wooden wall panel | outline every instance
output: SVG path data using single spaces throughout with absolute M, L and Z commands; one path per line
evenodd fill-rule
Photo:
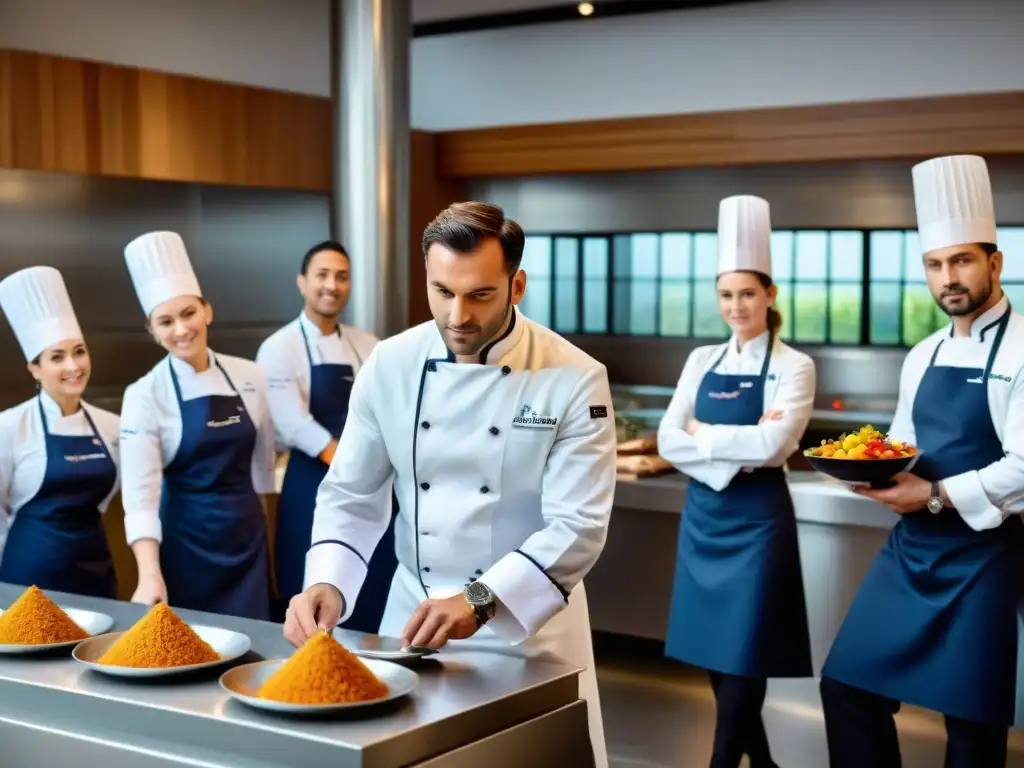
M 411 134 L 410 201 L 410 240 L 409 325 L 413 326 L 431 318 L 426 295 L 426 281 L 424 260 L 420 244 L 424 229 L 435 216 L 451 203 L 464 200 L 467 193 L 466 185 L 462 180 L 441 177 L 437 170 L 436 143 L 438 135 L 427 132 L 415 131 Z
M 1024 91 L 1018 92 L 698 114 L 456 131 L 440 134 L 438 146 L 440 173 L 453 177 L 488 177 L 583 172 L 605 172 L 676 168 L 925 157 L 952 153 L 1024 154 Z
M 327 99 L 25 52 L 0 51 L 0 166 L 30 170 L 54 171 L 329 192 L 331 182 L 331 111 Z

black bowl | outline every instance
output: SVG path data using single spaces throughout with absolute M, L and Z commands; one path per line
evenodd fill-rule
M 891 459 L 839 459 L 808 455 L 804 456 L 814 469 L 841 481 L 851 483 L 867 483 L 874 488 L 884 488 L 893 485 L 892 478 L 899 474 L 910 470 L 919 458 L 920 451 L 911 456 Z

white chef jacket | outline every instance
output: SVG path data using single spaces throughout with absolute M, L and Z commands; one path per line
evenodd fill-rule
M 162 541 L 162 528 L 159 516 L 164 468 L 174 459 L 181 441 L 182 431 L 181 416 L 167 360 L 177 373 L 183 401 L 211 395 L 234 395 L 234 390 L 215 363 L 220 363 L 241 396 L 248 414 L 257 430 L 257 439 L 252 459 L 252 478 L 254 490 L 259 494 L 273 493 L 275 489 L 274 431 L 268 402 L 266 376 L 261 366 L 252 361 L 225 355 L 216 355 L 209 350 L 210 367 L 199 374 L 187 363 L 173 356 L 165 357 L 146 374 L 126 389 L 122 403 L 121 426 L 122 464 L 122 498 L 125 514 L 125 532 L 128 545 L 146 537 Z
M 355 375 L 380 339 L 370 333 L 350 326 L 341 325 L 336 332 L 325 334 L 302 312 L 297 319 L 275 332 L 260 345 L 256 360 L 267 371 L 270 406 L 279 442 L 285 450 L 295 448 L 312 457 L 318 457 L 332 439 L 331 433 L 313 419 L 309 412 L 310 390 L 310 357 L 314 364 L 343 364 L 352 366 Z M 301 329 L 305 330 L 309 354 Z
M 0 519 L 0 553 L 9 526 L 15 518 L 18 510 L 34 498 L 41 488 L 47 465 L 45 434 L 38 407 L 41 400 L 50 434 L 66 436 L 86 436 L 92 434 L 92 428 L 82 409 L 68 416 L 62 415 L 59 405 L 45 392 L 0 413 Z M 92 419 L 99 437 L 105 445 L 116 467 L 119 467 L 119 417 L 115 414 L 83 402 L 82 407 Z M 119 489 L 120 474 L 98 509 L 99 513 L 104 513 Z
M 725 351 L 725 355 L 714 370 L 721 374 L 760 375 L 771 334 L 767 331 L 739 348 L 735 335 L 725 344 L 697 348 L 688 357 L 668 408 L 659 425 L 658 436 L 659 454 L 682 472 L 716 490 L 723 490 L 743 468 L 780 467 L 796 451 L 812 416 L 816 383 L 815 365 L 810 357 L 775 338 L 764 390 L 764 412 L 777 410 L 782 412 L 782 418 L 751 426 L 703 425 L 693 437 L 686 432 L 687 423 L 694 417 L 696 396 L 703 377 Z
M 997 527 L 1010 515 L 1024 512 L 1024 318 L 1013 310 L 986 386 L 993 427 L 1002 442 L 1005 457 L 979 470 L 966 472 L 943 480 L 942 484 L 951 503 L 969 526 L 979 531 Z M 912 411 L 916 393 L 937 346 L 941 343 L 935 365 L 984 369 L 995 337 L 995 326 L 1009 305 L 1005 294 L 1001 301 L 974 321 L 969 337 L 953 336 L 953 325 L 940 329 L 911 349 L 903 363 L 897 409 L 889 432 L 893 439 L 916 445 Z M 950 413 L 949 418 L 954 419 L 958 414 Z
M 488 627 L 509 643 L 517 644 L 532 636 L 567 605 L 568 597 L 602 552 L 614 496 L 616 473 L 615 425 L 606 368 L 567 341 L 516 312 L 509 333 L 482 354 L 483 365 L 456 364 L 432 321 L 381 342 L 369 357 L 354 384 L 347 425 L 329 471 L 318 492 L 305 584 L 332 583 L 345 597 L 347 619 L 367 572 L 367 563 L 390 518 L 389 488 L 393 477 L 401 511 L 395 525 L 399 566 L 418 576 L 425 590 L 456 593 L 476 577 L 498 595 L 500 608 Z

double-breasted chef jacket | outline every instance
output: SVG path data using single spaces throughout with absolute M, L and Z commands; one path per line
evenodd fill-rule
M 222 414 L 200 425 L 190 426 L 190 431 L 229 435 L 227 431 L 246 426 L 249 421 L 255 429 L 255 442 L 249 450 L 251 490 L 260 495 L 275 492 L 275 435 L 268 401 L 266 374 L 256 362 L 208 351 L 209 367 L 201 373 L 174 356 L 166 356 L 139 380 L 126 388 L 121 412 L 122 496 L 125 513 L 125 533 L 128 544 L 147 538 L 164 543 L 163 529 L 169 522 L 161 517 L 185 513 L 183 507 L 168 509 L 164 501 L 165 471 L 174 463 L 183 445 L 182 407 L 201 399 L 240 403 L 232 408 L 232 414 Z M 238 530 L 231 530 L 231 509 L 221 509 L 224 519 L 209 519 L 202 548 L 208 572 L 194 576 L 214 583 L 215 551 L 222 550 L 226 558 L 234 551 L 262 545 L 263 573 L 258 575 L 266 595 L 240 601 L 249 604 L 263 598 L 267 609 L 253 618 L 266 618 L 269 611 L 269 574 L 267 563 L 265 519 L 246 508 L 237 510 Z M 186 571 L 179 563 L 169 562 L 166 543 L 160 549 L 171 605 L 179 605 L 168 572 Z M 234 603 L 220 609 L 219 597 L 211 596 L 186 607 L 231 613 Z M 225 563 L 223 573 L 236 586 L 237 570 Z M 204 538 L 204 530 L 180 531 L 185 538 Z M 219 493 L 218 482 L 203 481 L 211 495 Z M 218 507 L 232 503 L 232 496 L 212 504 Z M 186 476 L 190 469 L 183 465 L 179 471 Z M 226 586 L 222 599 L 229 599 Z
M 346 427 L 330 469 L 318 493 L 312 547 L 307 557 L 306 584 L 333 583 L 345 598 L 347 618 L 367 572 L 367 559 L 387 526 L 391 486 L 394 482 L 400 509 L 395 532 L 398 564 L 379 633 L 398 637 L 417 606 L 427 597 L 442 598 L 460 593 L 477 578 L 497 594 L 500 606 L 495 617 L 470 640 L 452 642 L 455 648 L 480 647 L 517 655 L 545 656 L 585 668 L 579 683 L 588 708 L 597 765 L 607 765 L 583 579 L 603 549 L 614 495 L 616 474 L 614 417 L 606 368 L 565 340 L 514 310 L 508 333 L 481 351 L 481 364 L 457 364 L 433 322 L 424 324 L 379 343 L 356 379 Z
M 319 456 L 331 441 L 339 438 L 345 426 L 354 378 L 379 340 L 372 334 L 353 327 L 339 325 L 326 334 L 302 312 L 297 319 L 272 334 L 260 347 L 256 360 L 267 370 L 271 410 L 280 447 L 290 452 L 278 502 L 274 541 L 274 563 L 279 604 L 276 609 L 282 613 L 288 600 L 302 590 L 306 554 L 310 547 L 313 515 L 317 490 L 328 468 Z M 392 523 L 370 559 L 371 571 L 354 611 L 345 624 L 345 628 L 377 633 L 396 565 Z

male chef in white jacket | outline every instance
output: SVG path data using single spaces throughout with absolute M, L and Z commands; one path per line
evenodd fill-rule
M 400 507 L 395 533 L 398 564 L 380 630 L 382 636 L 401 637 L 405 644 L 438 648 L 453 639 L 458 645 L 555 660 L 583 668 L 579 689 L 588 706 L 596 766 L 607 766 L 586 598 L 582 580 L 603 550 L 616 481 L 614 414 L 605 367 L 549 330 L 524 317 L 516 308 L 526 289 L 526 275 L 519 268 L 525 242 L 523 230 L 496 206 L 471 201 L 450 206 L 425 229 L 423 240 L 429 302 L 434 319 L 378 344 L 354 383 L 347 425 L 328 473 L 319 490 L 305 575 L 306 591 L 292 599 L 284 628 L 287 639 L 298 646 L 321 627 L 331 628 L 351 612 L 367 572 L 367 561 L 388 523 L 393 479 Z
M 898 767 L 899 745 L 893 715 L 904 702 L 943 713 L 948 734 L 945 768 L 1002 768 L 1006 765 L 1008 728 L 1014 724 L 1018 646 L 1018 610 L 1024 561 L 1024 349 L 1024 317 L 1012 309 L 1000 283 L 1003 262 L 987 165 L 980 156 L 960 156 L 933 158 L 912 168 L 924 272 L 932 295 L 952 322 L 911 349 L 903 364 L 897 408 L 890 431 L 891 438 L 918 447 L 921 456 L 911 473 L 897 475 L 894 488 L 859 490 L 901 516 L 864 579 L 823 668 L 821 686 L 831 768 Z

